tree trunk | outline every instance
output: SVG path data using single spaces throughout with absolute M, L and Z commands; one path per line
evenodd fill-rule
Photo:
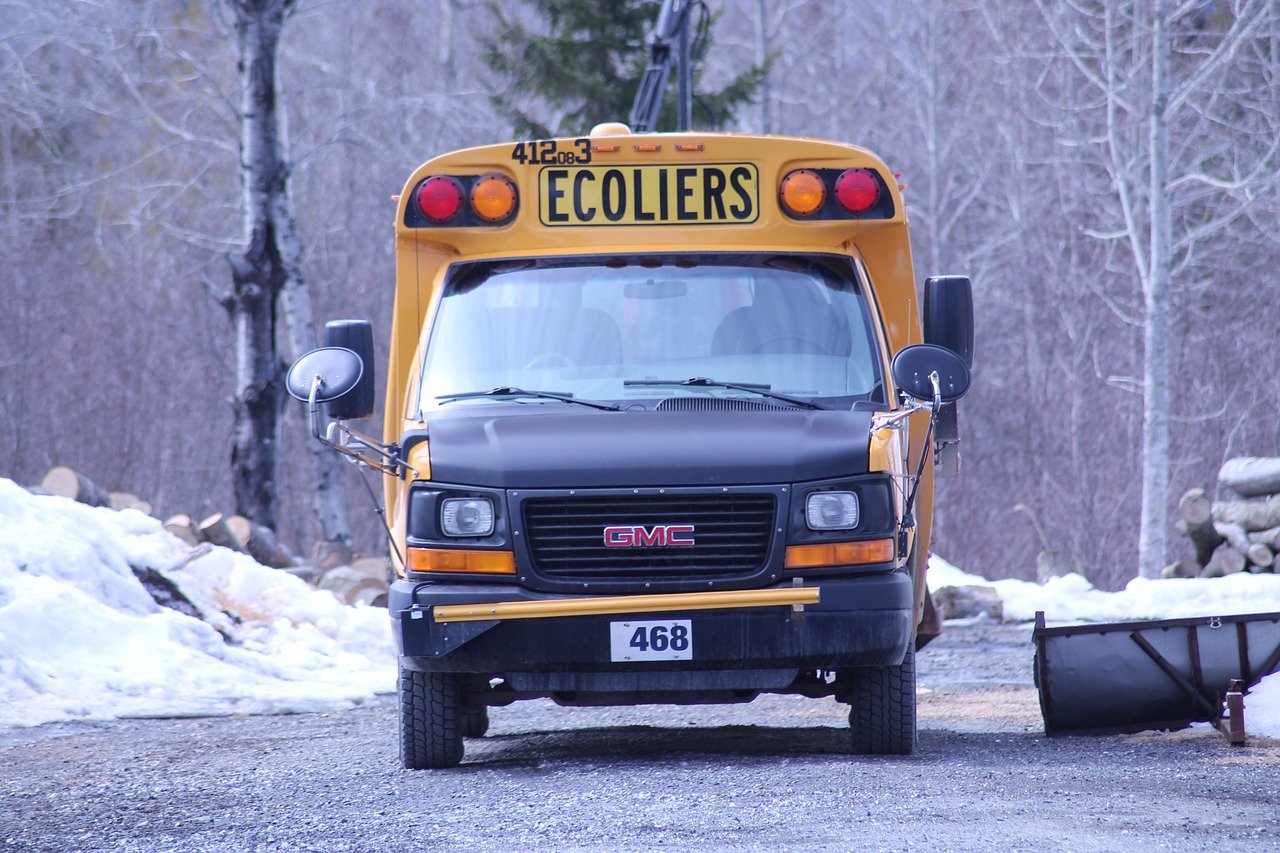
M 279 419 L 282 401 L 282 365 L 277 350 L 276 315 L 278 301 L 289 277 L 280 242 L 282 236 L 278 215 L 281 199 L 287 199 L 288 169 L 281 152 L 277 106 L 276 58 L 285 15 L 294 0 L 223 0 L 232 17 L 240 85 L 240 160 L 244 253 L 230 257 L 233 290 L 224 303 L 231 316 L 235 332 L 236 370 L 232 448 L 232 481 L 237 512 L 271 529 L 277 525 L 277 468 Z
M 1158 578 L 1165 564 L 1166 542 L 1166 506 L 1169 477 L 1169 411 L 1170 403 L 1168 362 L 1170 327 L 1169 287 L 1171 274 L 1171 216 L 1168 200 L 1167 174 L 1169 157 L 1166 110 L 1169 96 L 1169 68 L 1171 47 L 1167 30 L 1170 0 L 1158 0 L 1154 12 L 1152 58 L 1152 91 L 1149 136 L 1149 193 L 1150 261 L 1145 291 L 1142 458 L 1142 493 L 1139 544 L 1139 568 L 1142 578 Z
M 1241 497 L 1255 497 L 1280 493 L 1280 458 L 1238 458 L 1229 460 L 1220 468 L 1218 483 Z

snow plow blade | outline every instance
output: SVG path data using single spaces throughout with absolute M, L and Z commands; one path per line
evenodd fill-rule
M 1033 637 L 1035 648 L 1034 674 L 1047 736 L 1069 732 L 1115 732 L 1182 728 L 1194 722 L 1222 723 L 1224 697 L 1235 680 L 1248 689 L 1280 666 L 1280 613 L 1217 616 L 1154 621 L 1046 627 L 1043 612 L 1038 612 Z

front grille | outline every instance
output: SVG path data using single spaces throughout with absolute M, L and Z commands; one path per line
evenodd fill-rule
M 760 570 L 767 561 L 775 515 L 775 497 L 769 494 L 723 494 L 719 495 L 601 496 L 528 499 L 523 503 L 523 518 L 534 563 L 539 572 L 551 578 L 576 580 L 639 579 L 688 579 L 744 574 Z M 651 530 L 656 525 L 678 525 L 693 524 L 694 546 L 624 548 L 604 546 L 604 528 L 612 526 L 637 526 Z

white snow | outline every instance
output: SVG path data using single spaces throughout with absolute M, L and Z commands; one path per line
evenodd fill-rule
M 0 478 L 0 725 L 25 726 L 60 720 L 294 712 L 352 707 L 394 687 L 395 654 L 385 609 L 345 606 L 328 592 L 314 590 L 300 579 L 223 548 L 195 551 L 164 530 L 160 522 L 136 511 L 90 508 L 62 498 L 32 495 L 9 480 Z M 201 610 L 202 620 L 157 605 L 129 566 L 159 569 Z
M 980 585 L 994 588 L 1002 600 L 1005 621 L 1031 621 L 1037 611 L 1044 611 L 1050 623 L 1130 621 L 1148 619 L 1169 619 L 1218 615 L 1280 612 L 1280 575 L 1243 573 L 1215 579 L 1133 579 L 1123 590 L 1112 592 L 1098 590 L 1084 577 L 1075 573 L 1053 578 L 1043 585 L 1014 579 L 992 581 L 980 576 L 966 573 L 934 554 L 930 559 L 926 579 L 931 592 L 946 586 Z
M 1249 692 L 1245 699 L 1244 721 L 1246 732 L 1251 735 L 1280 738 L 1280 673 L 1274 673 L 1264 679 Z

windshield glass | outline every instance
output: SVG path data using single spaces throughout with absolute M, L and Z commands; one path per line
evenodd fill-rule
M 453 270 L 436 313 L 423 368 L 420 404 L 423 411 L 457 401 L 443 398 L 494 389 L 536 390 L 618 402 L 678 396 L 760 397 L 745 389 L 676 384 L 695 377 L 759 388 L 795 397 L 831 405 L 845 408 L 855 399 L 878 399 L 880 368 L 872 342 L 867 303 L 847 261 L 841 268 L 808 258 L 775 255 L 708 258 L 587 258 L 472 264 Z M 492 402 L 495 397 L 465 397 L 466 402 Z

